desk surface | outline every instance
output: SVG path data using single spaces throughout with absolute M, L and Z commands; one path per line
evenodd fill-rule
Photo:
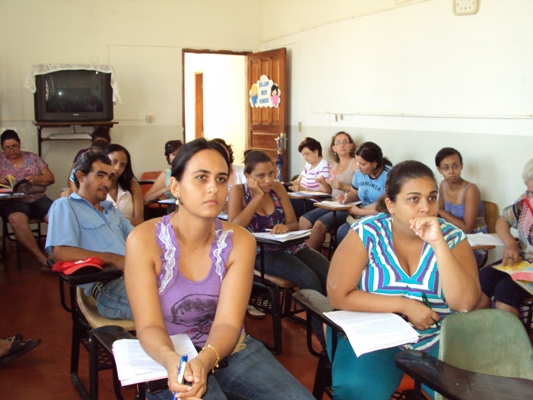
M 23 199 L 27 196 L 26 195 L 25 193 L 0 193 L 0 200 L 11 200 L 16 199 L 18 200 Z
M 333 206 L 328 204 L 320 203 L 322 202 L 317 202 L 313 204 L 316 207 L 326 209 L 332 211 L 345 211 L 349 210 L 352 206 L 352 204 L 345 205 L 341 204 L 340 204 Z

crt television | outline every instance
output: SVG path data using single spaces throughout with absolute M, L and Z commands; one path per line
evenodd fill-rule
M 75 69 L 73 70 L 61 70 L 35 76 L 36 91 L 34 96 L 35 114 L 35 120 L 39 122 L 58 122 L 111 121 L 113 117 L 113 90 L 111 86 L 111 74 L 93 70 Z

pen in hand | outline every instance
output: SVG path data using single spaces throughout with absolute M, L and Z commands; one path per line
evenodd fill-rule
M 347 197 L 349 190 L 346 190 L 344 194 L 344 195 L 343 203 L 341 204 L 345 204 L 347 199 Z
M 188 358 L 187 354 L 185 354 L 181 357 L 178 369 L 178 373 L 177 380 L 179 384 L 183 384 L 184 376 L 185 371 Z M 176 396 L 177 392 L 174 392 L 174 396 Z
M 425 293 L 422 293 L 422 299 L 425 305 L 432 310 L 433 310 L 429 301 Z M 439 328 L 439 322 L 435 320 L 434 320 L 436 327 Z

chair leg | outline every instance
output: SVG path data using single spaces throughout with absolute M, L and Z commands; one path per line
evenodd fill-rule
M 89 394 L 91 400 L 98 400 L 98 341 L 94 337 L 91 329 L 90 328 L 88 333 L 89 347 Z
M 328 377 L 328 371 L 330 363 L 329 358 L 325 349 L 320 353 L 318 364 L 316 371 L 314 384 L 313 389 L 313 396 L 318 400 L 322 400 L 325 390 L 326 386 L 331 379 L 331 371 Z

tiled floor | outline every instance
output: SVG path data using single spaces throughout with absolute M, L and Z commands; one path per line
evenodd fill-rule
M 0 399 L 5 400 L 34 399 L 46 400 L 50 399 L 59 400 L 80 399 L 70 380 L 69 373 L 71 334 L 71 324 L 70 315 L 60 306 L 58 280 L 55 275 L 41 273 L 37 264 L 28 253 L 23 253 L 22 270 L 17 269 L 15 252 L 13 250 L 7 254 L 6 260 L 0 260 L 0 337 L 7 337 L 18 332 L 24 333 L 25 338 L 42 339 L 42 344 L 27 354 L 0 368 Z M 317 360 L 308 352 L 305 341 L 305 327 L 290 321 L 283 321 L 283 353 L 276 358 L 308 389 L 312 389 Z M 251 334 L 270 339 L 270 321 L 267 316 L 265 320 L 249 319 L 245 321 L 247 331 Z M 114 399 L 111 375 L 111 371 L 101 371 L 100 376 L 99 400 Z M 81 350 L 80 375 L 87 378 L 87 353 Z M 135 393 L 130 387 L 123 391 L 125 399 L 132 399 Z

